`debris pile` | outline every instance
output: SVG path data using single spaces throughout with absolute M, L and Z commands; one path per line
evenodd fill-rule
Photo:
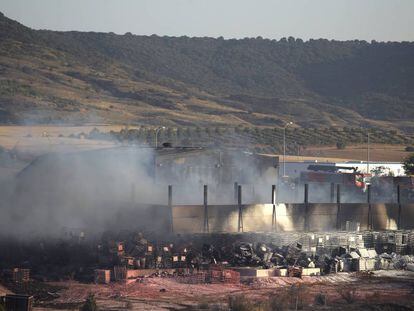
M 240 277 L 251 276 L 290 276 L 299 277 L 307 275 L 320 275 L 341 272 L 354 272 L 371 271 L 381 269 L 408 269 L 414 261 L 414 256 L 383 252 L 379 255 L 374 247 L 366 248 L 364 244 L 373 245 L 376 239 L 376 249 L 383 250 L 385 244 L 389 244 L 390 234 L 371 239 L 367 234 L 351 233 L 340 234 L 316 234 L 310 233 L 297 236 L 295 240 L 280 241 L 285 245 L 271 241 L 270 243 L 233 240 L 222 241 L 217 239 L 217 245 L 210 241 L 198 243 L 190 238 L 166 242 L 150 242 L 140 234 L 119 242 L 107 241 L 107 245 L 100 245 L 102 262 L 113 264 L 114 280 L 126 280 L 141 277 L 174 277 L 179 282 L 191 284 L 208 283 L 231 283 L 240 281 Z M 248 272 L 246 268 L 268 270 L 264 273 Z M 399 235 L 394 233 L 393 238 Z M 385 241 L 381 244 L 377 241 Z
M 3 276 L 13 282 L 29 278 L 27 269 L 31 270 L 30 277 L 40 280 L 54 280 L 56 275 L 61 279 L 69 278 L 106 285 L 111 281 L 134 282 L 148 278 L 160 277 L 173 278 L 179 282 L 192 284 L 207 283 L 234 283 L 246 277 L 259 277 L 321 275 L 340 272 L 353 272 L 398 269 L 414 270 L 414 249 L 411 244 L 413 237 L 412 232 L 397 231 L 379 232 L 367 232 L 291 233 L 271 233 L 213 234 L 170 236 L 168 241 L 157 238 L 148 239 L 141 233 L 122 232 L 117 234 L 105 233 L 100 240 L 79 239 L 55 243 L 42 241 L 39 248 L 33 245 L 20 248 L 22 260 L 16 261 L 17 255 L 10 256 L 10 269 L 6 266 L 8 259 L 3 257 Z M 21 268 L 17 270 L 12 265 L 21 264 Z

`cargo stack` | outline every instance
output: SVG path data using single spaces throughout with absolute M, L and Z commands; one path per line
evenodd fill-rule
M 13 282 L 21 284 L 21 283 L 25 283 L 29 282 L 30 278 L 30 269 L 26 269 L 14 268 L 12 271 L 12 280 Z
M 404 255 L 408 254 L 408 235 L 406 232 L 402 231 L 400 232 L 396 232 L 395 235 L 395 251 L 397 254 Z
M 110 283 L 111 278 L 111 274 L 110 270 L 98 269 L 95 270 L 95 275 L 94 279 L 96 284 L 106 284 Z
M 378 234 L 373 232 L 368 231 L 364 231 L 366 232 L 363 232 L 362 236 L 364 244 L 364 247 L 369 248 L 374 248 L 374 234 Z
M 410 231 L 408 235 L 408 250 L 410 254 L 414 254 L 414 231 Z

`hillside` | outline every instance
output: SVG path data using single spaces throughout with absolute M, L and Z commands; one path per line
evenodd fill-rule
M 81 124 L 85 123 L 162 125 L 169 126 L 242 126 L 277 127 L 290 120 L 303 127 L 331 126 L 336 127 L 368 125 L 375 127 L 391 128 L 414 132 L 414 42 L 386 43 L 355 41 L 302 40 L 290 38 L 277 41 L 259 38 L 236 40 L 201 38 L 122 35 L 108 33 L 60 32 L 30 29 L 0 14 L 0 122 L 5 124 L 52 123 Z

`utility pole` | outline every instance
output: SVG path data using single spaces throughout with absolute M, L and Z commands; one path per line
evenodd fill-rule
M 370 154 L 370 138 L 368 128 L 367 130 L 367 174 L 371 173 L 370 172 L 369 170 Z

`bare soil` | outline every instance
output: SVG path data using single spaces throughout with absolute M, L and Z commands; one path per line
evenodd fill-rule
M 309 147 L 303 152 L 303 156 L 313 157 L 328 158 L 338 158 L 365 161 L 367 160 L 367 145 L 364 144 L 360 145 L 354 145 L 348 146 L 344 149 L 338 149 L 334 146 L 328 147 Z M 384 161 L 399 162 L 411 154 L 408 152 L 404 150 L 406 146 L 400 145 L 374 144 L 370 144 L 370 161 Z
M 39 303 L 35 310 L 72 310 L 78 308 L 90 293 L 95 295 L 100 310 L 197 310 L 215 305 L 226 305 L 231 296 L 241 296 L 250 301 L 262 302 L 271 299 L 280 299 L 280 303 L 285 303 L 297 295 L 302 309 L 310 310 L 334 308 L 340 310 L 365 309 L 369 306 L 384 306 L 388 304 L 394 305 L 389 310 L 395 310 L 395 305 L 410 308 L 414 308 L 414 273 L 403 271 L 381 271 L 370 277 L 354 274 L 341 273 L 327 276 L 298 278 L 280 277 L 253 280 L 245 284 L 186 284 L 178 283 L 174 278 L 145 278 L 129 284 L 112 283 L 107 285 L 85 284 L 74 282 L 61 282 L 52 284 L 67 287 L 59 293 L 58 298 L 43 304 Z M 322 294 L 326 299 L 326 306 L 317 306 L 314 298 Z

